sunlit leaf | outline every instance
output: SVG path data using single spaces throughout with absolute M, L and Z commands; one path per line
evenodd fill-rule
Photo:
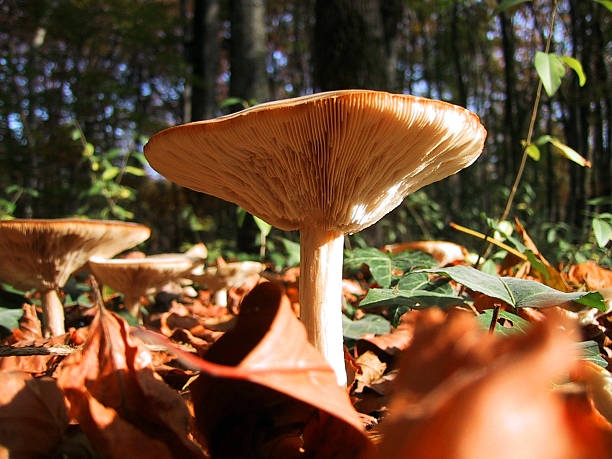
M 525 150 L 529 157 L 530 157 L 536 161 L 540 161 L 540 151 L 538 147 L 534 144 L 531 144 L 527 146 Z
M 91 157 L 94 153 L 94 146 L 90 143 L 86 143 L 86 144 L 82 152 L 82 155 L 85 157 Z
M 566 70 L 563 60 L 558 55 L 551 53 L 546 53 L 538 51 L 535 57 L 535 67 L 545 89 L 548 95 L 551 96 L 555 94 L 559 87 Z
M 130 166 L 126 166 L 125 168 L 125 172 L 136 176 L 143 176 L 145 175 L 145 171 L 142 169 L 138 167 Z
M 596 2 L 602 5 L 612 12 L 612 1 L 608 0 L 593 0 Z
M 592 221 L 592 225 L 595 236 L 599 247 L 604 248 L 612 237 L 612 226 L 607 222 L 599 218 L 594 218 Z
M 264 237 L 268 235 L 272 229 L 272 225 L 269 224 L 263 220 L 258 217 L 254 216 L 253 217 L 253 218 L 257 226 L 261 233 Z
M 114 179 L 119 173 L 120 171 L 119 167 L 113 166 L 110 167 L 106 169 L 105 169 L 101 176 L 102 180 L 106 181 Z
M 537 139 L 535 143 L 538 145 L 542 145 L 546 143 L 552 144 L 561 155 L 574 162 L 584 167 L 591 167 L 591 163 L 577 152 L 562 142 L 558 138 L 548 135 L 543 135 Z
M 567 56 L 561 56 L 561 58 L 565 64 L 573 70 L 574 70 L 577 75 L 579 79 L 579 84 L 582 88 L 586 82 L 586 76 L 583 69 L 582 64 L 577 59 Z
M 551 137 L 549 141 L 564 156 L 568 159 L 578 164 L 583 167 L 591 167 L 591 163 L 589 161 L 574 150 L 557 139 L 558 138 Z

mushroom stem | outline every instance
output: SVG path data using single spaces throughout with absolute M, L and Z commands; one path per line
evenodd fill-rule
M 43 321 L 43 337 L 52 337 L 61 335 L 65 333 L 64 316 L 64 309 L 56 289 L 52 289 L 41 292 L 42 299 Z
M 300 233 L 301 260 L 300 265 L 300 311 L 301 319 L 307 329 L 309 340 L 325 357 L 335 372 L 339 385 L 346 385 L 346 372 L 344 360 L 342 323 L 342 276 L 344 235 L 339 232 L 332 232 L 310 227 L 302 229 Z
M 142 317 L 140 307 L 140 296 L 136 295 L 124 295 L 124 306 L 129 314 L 138 319 L 139 323 L 142 323 Z
M 227 307 L 228 301 L 227 289 L 223 288 L 221 288 L 214 293 L 213 301 L 215 305 L 225 307 Z

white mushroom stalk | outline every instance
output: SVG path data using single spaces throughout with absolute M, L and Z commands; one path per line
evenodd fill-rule
M 345 90 L 318 94 L 259 105 L 235 114 L 167 129 L 153 136 L 145 148 L 145 155 L 155 170 L 180 185 L 233 202 L 279 229 L 301 231 L 300 296 L 301 317 L 308 330 L 309 338 L 324 355 L 335 371 L 340 385 L 346 382 L 342 344 L 341 305 L 342 242 L 344 234 L 355 233 L 373 224 L 401 203 L 406 195 L 424 186 L 453 174 L 472 163 L 482 151 L 486 133 L 477 116 L 463 108 L 442 102 L 412 96 L 362 90 Z

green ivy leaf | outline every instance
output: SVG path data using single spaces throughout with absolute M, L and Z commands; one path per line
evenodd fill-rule
M 579 79 L 579 86 L 583 87 L 586 82 L 586 76 L 583 69 L 582 64 L 577 59 L 567 56 L 561 56 L 561 58 L 565 64 L 573 70 L 577 75 Z
M 9 330 L 12 330 L 19 327 L 18 320 L 22 317 L 23 313 L 23 309 L 15 309 L 0 307 L 0 326 L 4 327 Z
M 559 87 L 566 70 L 563 60 L 557 55 L 553 53 L 546 53 L 538 51 L 535 57 L 535 67 L 537 72 L 548 95 L 552 96 L 555 94 Z
M 392 268 L 391 257 L 375 248 L 364 248 L 362 249 L 357 249 L 348 253 L 345 262 L 348 266 L 359 267 L 363 264 L 368 265 L 371 274 L 375 281 L 384 288 L 388 288 L 390 286 L 392 278 Z
M 515 314 L 502 310 L 500 310 L 498 317 L 506 319 L 512 322 L 512 327 L 495 326 L 495 334 L 503 336 L 508 336 L 517 333 L 525 333 L 530 324 L 528 321 Z M 493 317 L 493 309 L 488 309 L 477 316 L 477 320 L 482 329 L 489 330 L 490 324 Z
M 592 222 L 592 226 L 596 239 L 597 243 L 600 248 L 604 248 L 608 243 L 612 237 L 612 226 L 607 222 L 599 218 L 593 218 Z
M 389 253 L 385 253 L 375 248 L 364 248 L 351 251 L 346 253 L 345 264 L 352 267 L 359 267 L 363 264 L 368 265 L 371 274 L 375 281 L 383 288 L 389 288 L 394 281 L 398 279 L 405 273 L 416 268 L 426 268 L 436 266 L 435 260 L 428 254 L 418 251 L 405 251 L 395 255 Z
M 608 367 L 608 362 L 600 355 L 599 348 L 597 342 L 592 340 L 575 343 L 583 360 L 590 361 L 604 368 Z
M 356 340 L 360 339 L 364 335 L 369 333 L 376 334 L 387 334 L 390 330 L 390 322 L 378 314 L 366 314 L 364 317 L 358 320 L 352 321 L 345 315 L 342 316 L 343 326 L 343 334 L 345 338 Z
M 555 306 L 572 301 L 576 302 L 605 311 L 607 307 L 600 292 L 571 292 L 567 293 L 559 291 L 536 281 L 506 277 L 499 277 L 483 273 L 471 267 L 459 265 L 445 268 L 426 269 L 419 272 L 425 272 L 445 275 L 473 290 L 494 298 L 499 299 L 516 308 L 523 307 L 530 307 L 539 308 Z

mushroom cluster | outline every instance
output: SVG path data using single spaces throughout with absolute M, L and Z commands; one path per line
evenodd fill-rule
M 446 103 L 412 96 L 365 90 L 344 90 L 317 94 L 259 105 L 234 114 L 166 129 L 152 137 L 145 147 L 145 155 L 154 169 L 177 184 L 233 202 L 281 230 L 301 230 L 300 290 L 301 318 L 307 329 L 310 341 L 321 351 L 335 371 L 340 385 L 346 382 L 343 347 L 341 296 L 344 234 L 357 232 L 373 224 L 401 203 L 406 195 L 422 187 L 451 175 L 471 164 L 482 152 L 486 133 L 477 116 L 466 109 Z
M 57 336 L 65 333 L 64 314 L 63 307 L 58 293 L 72 274 L 87 264 L 88 259 L 93 256 L 111 257 L 144 241 L 150 236 L 150 229 L 142 225 L 124 222 L 74 219 L 14 219 L 0 222 L 0 280 L 22 290 L 36 289 L 41 294 L 43 315 L 43 335 L 48 336 Z

